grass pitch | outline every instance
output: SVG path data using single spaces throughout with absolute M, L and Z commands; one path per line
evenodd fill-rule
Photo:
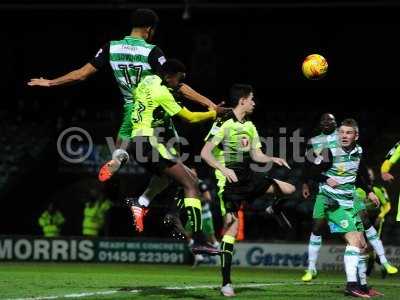
M 201 267 L 194 269 L 189 266 L 114 264 L 26 263 L 0 263 L 0 299 L 35 299 L 39 300 L 44 299 L 131 299 L 223 299 L 219 292 L 220 277 L 218 268 L 212 267 Z M 345 276 L 341 273 L 331 273 L 323 272 L 310 284 L 305 284 L 300 281 L 301 271 L 246 268 L 234 268 L 232 275 L 237 299 L 278 299 L 282 300 L 313 299 L 350 299 L 343 296 L 343 291 Z M 383 281 L 376 275 L 369 279 L 369 283 L 385 294 L 385 299 L 400 299 L 400 285 L 399 276 L 389 277 Z

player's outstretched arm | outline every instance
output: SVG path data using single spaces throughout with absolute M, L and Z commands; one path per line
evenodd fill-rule
M 97 72 L 97 70 L 92 64 L 88 63 L 82 67 L 78 69 L 72 71 L 64 75 L 54 79 L 47 79 L 42 77 L 36 78 L 31 79 L 28 83 L 29 86 L 35 86 L 50 87 L 68 85 L 80 82 L 85 80 L 89 77 Z
M 217 113 L 215 110 L 211 110 L 207 112 L 192 112 L 187 109 L 188 108 L 183 107 L 178 113 L 177 116 L 189 123 L 197 123 L 209 120 L 214 120 L 216 117 Z
M 215 169 L 217 169 L 222 172 L 229 182 L 236 182 L 238 181 L 237 177 L 235 173 L 232 169 L 229 169 L 224 166 L 217 161 L 212 153 L 212 152 L 216 145 L 211 142 L 206 142 L 201 151 L 201 155 L 202 159 L 204 159 L 208 165 Z
M 291 169 L 286 160 L 279 158 L 275 157 L 271 157 L 264 154 L 261 150 L 262 149 L 257 148 L 250 151 L 250 154 L 253 161 L 260 163 L 268 163 L 272 162 L 280 166 L 284 166 L 289 169 Z
M 216 116 L 226 111 L 224 107 L 217 105 L 216 110 L 212 110 L 205 112 L 192 112 L 186 108 L 179 105 L 175 100 L 173 96 L 169 90 L 165 86 L 161 88 L 154 91 L 154 101 L 158 102 L 163 108 L 170 116 L 177 116 L 183 120 L 189 123 L 197 123 L 209 120 L 215 120 Z
M 202 95 L 186 84 L 181 84 L 179 90 L 184 96 L 187 99 L 200 104 L 211 109 L 215 109 L 217 105 L 211 101 L 211 100 L 206 97 Z

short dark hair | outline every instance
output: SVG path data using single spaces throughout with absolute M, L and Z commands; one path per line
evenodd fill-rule
M 159 18 L 155 11 L 154 11 L 150 9 L 138 9 L 133 12 L 131 19 L 133 29 L 134 28 L 142 28 L 149 27 L 156 28 L 159 22 Z
M 320 122 L 324 122 L 322 121 L 329 119 L 327 120 L 332 120 L 336 122 L 336 117 L 331 113 L 326 113 L 322 114 L 320 118 Z
M 186 68 L 184 64 L 180 61 L 177 59 L 169 59 L 162 65 L 161 70 L 162 75 L 172 75 L 176 74 L 180 72 L 182 73 L 186 73 Z
M 253 89 L 251 85 L 243 84 L 235 84 L 231 87 L 229 95 L 229 104 L 232 106 L 237 106 L 241 98 L 248 97 L 253 91 Z
M 356 120 L 351 118 L 346 118 L 348 119 L 343 120 L 341 123 L 342 126 L 352 127 L 357 132 L 359 132 L 359 129 L 358 124 Z

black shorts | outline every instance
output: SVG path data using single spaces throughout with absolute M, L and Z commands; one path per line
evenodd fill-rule
M 234 170 L 238 178 L 238 182 L 234 183 L 230 183 L 227 181 L 225 185 L 223 194 L 222 196 L 225 207 L 226 213 L 233 212 L 237 212 L 240 208 L 242 201 L 251 202 L 257 198 L 265 194 L 269 187 L 274 184 L 274 180 L 270 177 L 264 172 L 257 172 L 253 171 L 249 167 L 249 169 L 245 171 Z
M 148 171 L 154 174 L 161 175 L 165 169 L 171 167 L 177 163 L 176 158 L 171 155 L 170 153 L 166 153 L 166 148 L 161 144 L 157 144 L 155 141 L 151 142 L 150 137 L 144 136 L 139 136 L 133 138 L 127 150 L 131 158 L 133 158 L 139 165 L 143 167 Z

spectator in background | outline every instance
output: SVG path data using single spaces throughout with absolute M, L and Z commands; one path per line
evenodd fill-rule
M 110 209 L 112 205 L 111 201 L 107 199 L 103 199 L 97 200 L 98 198 L 95 191 L 91 189 L 90 193 L 90 197 L 89 201 L 85 205 L 83 221 L 82 232 L 83 236 L 89 236 L 94 237 L 99 236 L 100 231 L 103 229 L 106 219 L 107 214 Z
M 56 237 L 60 235 L 61 228 L 65 221 L 64 217 L 60 211 L 56 209 L 54 203 L 50 203 L 47 209 L 47 210 L 44 211 L 40 217 L 38 222 L 42 229 L 44 237 Z

